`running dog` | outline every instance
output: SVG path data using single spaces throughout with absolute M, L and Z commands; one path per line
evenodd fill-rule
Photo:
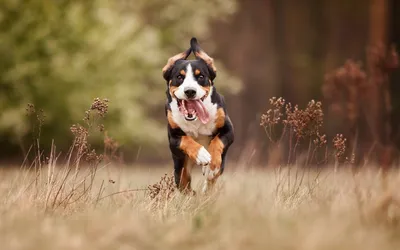
M 169 58 L 162 71 L 167 84 L 165 112 L 168 122 L 168 139 L 174 165 L 174 176 L 176 185 L 181 192 L 195 193 L 191 188 L 191 171 L 194 165 L 202 166 L 202 172 L 206 178 L 203 189 L 204 193 L 212 188 L 219 176 L 223 173 L 227 152 L 234 139 L 233 125 L 228 115 L 223 96 L 218 93 L 214 83 L 216 76 L 216 69 L 212 58 L 201 49 L 195 37 L 190 40 L 190 48 L 186 51 Z M 193 51 L 196 60 L 186 60 Z

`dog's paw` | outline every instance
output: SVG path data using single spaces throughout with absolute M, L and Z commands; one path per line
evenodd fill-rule
M 209 152 L 202 146 L 199 150 L 197 154 L 196 163 L 197 165 L 201 165 L 202 166 L 210 164 L 211 160 L 211 156 Z
M 202 172 L 204 176 L 205 176 L 207 180 L 212 180 L 217 177 L 219 176 L 220 172 L 220 168 L 215 168 L 213 171 L 210 167 L 210 165 L 206 165 L 202 167 Z

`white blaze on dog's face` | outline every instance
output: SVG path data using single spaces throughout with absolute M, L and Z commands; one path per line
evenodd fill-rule
M 183 82 L 174 93 L 176 98 L 180 99 L 181 100 L 195 100 L 202 99 L 207 93 L 200 85 L 201 83 L 197 80 L 203 80 L 204 76 L 198 71 L 196 72 L 200 74 L 195 78 L 194 73 L 192 67 L 190 63 L 188 63 L 185 70 L 181 70 L 180 74 L 178 75 L 181 81 L 183 78 Z M 203 79 L 198 79 L 201 78 Z
M 176 99 L 180 113 L 184 116 L 186 121 L 194 121 L 198 119 L 205 125 L 210 119 L 208 111 L 204 104 L 204 100 L 209 96 L 211 87 L 211 81 L 209 77 L 207 65 L 202 60 L 195 60 L 193 61 L 182 61 L 176 64 L 172 72 L 169 84 L 169 93 L 172 99 Z

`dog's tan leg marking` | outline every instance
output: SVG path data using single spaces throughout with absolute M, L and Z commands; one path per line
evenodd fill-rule
M 217 134 L 211 141 L 208 147 L 208 151 L 211 155 L 211 164 L 207 166 L 203 167 L 203 175 L 206 176 L 207 181 L 208 181 L 205 185 L 209 187 L 213 185 L 216 180 L 220 175 L 220 169 L 222 161 L 222 154 L 225 146 Z M 224 126 L 225 122 L 225 113 L 223 109 L 219 108 L 217 111 L 217 116 L 215 121 L 215 125 L 217 129 L 218 129 Z M 209 189 L 206 186 L 205 189 Z M 210 181 L 213 181 L 212 184 Z
M 217 179 L 220 175 L 221 166 L 222 160 L 222 154 L 224 147 L 224 145 L 218 135 L 210 142 L 208 149 L 211 155 L 211 163 L 208 165 L 203 167 L 203 174 L 206 178 L 205 188 L 204 186 L 203 192 L 205 192 L 212 187 Z
M 216 174 L 218 174 L 221 166 L 222 160 L 222 154 L 224 147 L 224 145 L 218 135 L 212 139 L 208 148 L 208 150 L 211 155 L 211 159 L 210 170 L 212 171 L 216 171 Z
M 200 144 L 193 140 L 193 138 L 189 136 L 182 136 L 181 139 L 180 145 L 180 149 L 184 151 L 191 159 L 196 160 L 198 151 L 199 151 L 202 146 Z
M 211 156 L 207 150 L 200 144 L 193 139 L 192 137 L 188 136 L 182 136 L 181 139 L 180 146 L 179 146 L 181 150 L 185 152 L 188 156 L 189 158 L 196 162 L 196 164 L 201 165 L 205 165 L 209 164 L 211 160 Z
M 191 187 L 191 165 L 188 158 L 186 156 L 185 160 L 184 165 L 181 172 L 181 176 L 179 186 L 179 190 L 184 193 L 187 194 L 195 194 Z

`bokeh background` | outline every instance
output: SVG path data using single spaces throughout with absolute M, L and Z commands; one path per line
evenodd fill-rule
M 270 97 L 280 96 L 293 103 L 304 107 L 310 99 L 321 100 L 325 111 L 325 130 L 329 138 L 338 133 L 346 134 L 350 142 L 357 142 L 360 157 L 374 147 L 389 148 L 395 153 L 400 143 L 399 123 L 400 119 L 400 74 L 395 50 L 400 46 L 400 2 L 396 0 L 308 0 L 298 1 L 266 0 L 169 0 L 92 0 L 1 0 L 0 8 L 0 161 L 6 163 L 19 163 L 32 141 L 32 125 L 26 113 L 27 103 L 34 104 L 37 109 L 42 109 L 46 116 L 41 131 L 40 145 L 45 150 L 50 148 L 53 138 L 59 152 L 66 152 L 72 141 L 71 125 L 82 121 L 85 112 L 96 97 L 109 99 L 109 111 L 105 124 L 108 135 L 118 141 L 125 162 L 163 163 L 170 162 L 164 110 L 166 84 L 160 71 L 169 57 L 188 48 L 190 38 L 196 36 L 204 50 L 215 59 L 218 72 L 215 84 L 226 99 L 229 113 L 235 126 L 236 139 L 229 156 L 230 160 L 263 164 L 267 159 L 268 141 L 260 124 L 260 117 L 268 108 Z M 101 147 L 103 140 L 95 137 L 91 144 Z

